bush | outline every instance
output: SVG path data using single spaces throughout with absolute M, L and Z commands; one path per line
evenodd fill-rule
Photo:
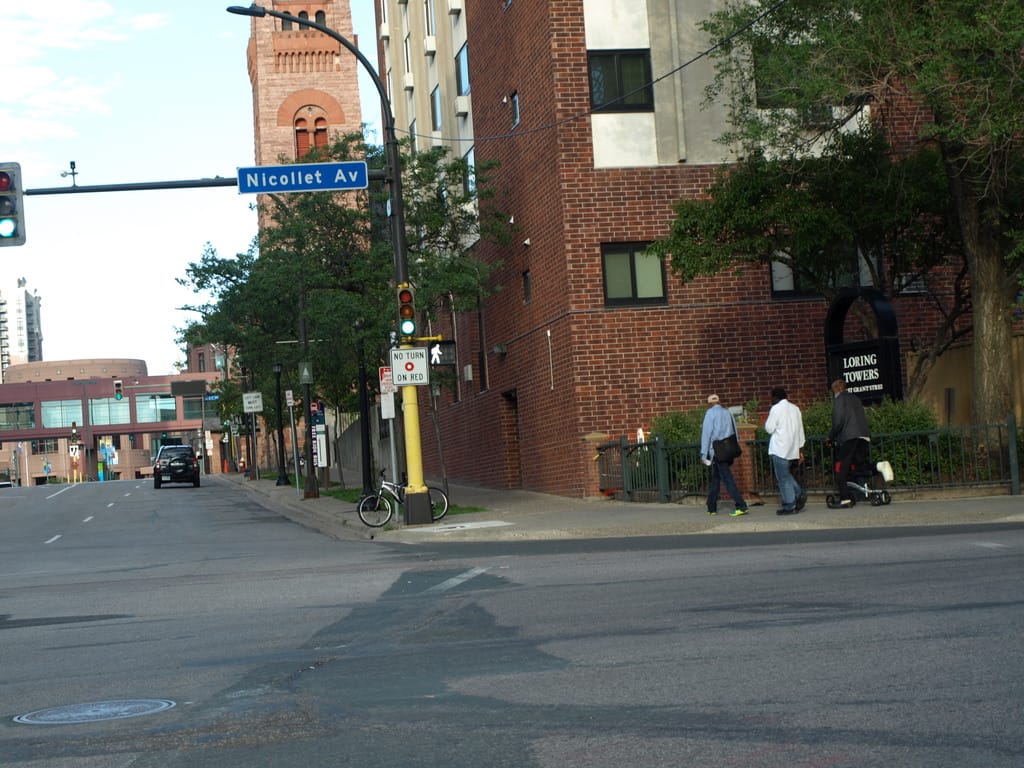
M 675 411 L 660 415 L 654 418 L 652 422 L 651 434 L 661 436 L 665 444 L 699 444 L 705 410 L 699 408 L 685 412 Z

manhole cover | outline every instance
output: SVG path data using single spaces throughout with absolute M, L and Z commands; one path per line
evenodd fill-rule
M 128 718 L 156 713 L 174 707 L 176 702 L 160 699 L 125 699 L 83 703 L 43 709 L 13 717 L 15 722 L 26 724 L 51 725 L 83 723 Z

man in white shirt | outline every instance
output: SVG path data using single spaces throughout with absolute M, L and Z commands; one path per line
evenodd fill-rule
M 771 391 L 772 405 L 764 427 L 771 437 L 769 443 L 769 453 L 780 492 L 781 506 L 777 511 L 778 515 L 796 514 L 806 505 L 806 493 L 797 483 L 791 472 L 791 461 L 803 459 L 801 448 L 806 444 L 801 412 L 799 408 L 787 400 L 786 390 L 782 387 L 774 387 Z

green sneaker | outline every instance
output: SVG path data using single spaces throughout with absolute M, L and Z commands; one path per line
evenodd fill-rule
M 737 509 L 730 513 L 730 516 L 734 517 L 743 516 L 748 514 L 748 509 Z
M 717 514 L 717 512 L 712 510 L 708 510 L 708 512 L 707 512 L 709 516 L 716 516 Z

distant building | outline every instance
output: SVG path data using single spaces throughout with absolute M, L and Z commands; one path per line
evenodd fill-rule
M 87 359 L 25 363 L 10 366 L 0 387 L 0 473 L 25 486 L 60 480 L 131 479 L 151 476 L 153 458 L 161 444 L 174 441 L 193 445 L 204 458 L 204 472 L 235 471 L 241 443 L 229 440 L 207 390 L 220 378 L 217 373 L 149 376 L 145 361 L 132 359 Z
M 22 277 L 10 285 L 0 285 L 0 368 L 5 379 L 8 366 L 43 360 L 42 346 L 41 307 L 41 299 L 38 294 L 28 289 L 26 279 Z

